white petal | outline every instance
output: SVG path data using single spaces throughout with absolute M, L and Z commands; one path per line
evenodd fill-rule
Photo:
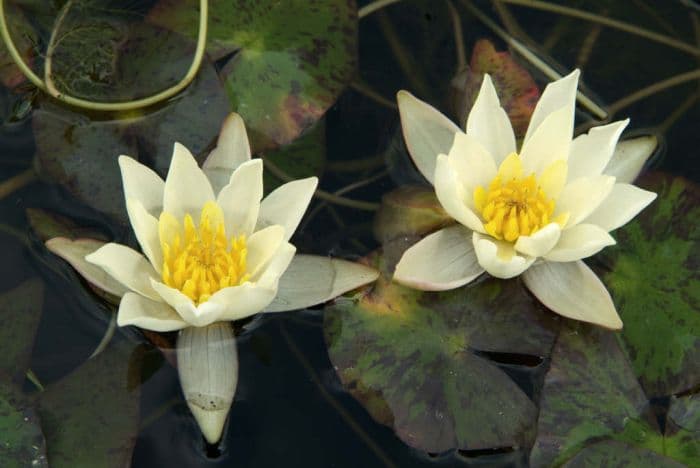
M 458 222 L 475 231 L 484 232 L 483 223 L 467 204 L 473 205 L 473 195 L 466 192 L 462 184 L 458 179 L 457 171 L 453 169 L 449 162 L 448 156 L 440 154 L 438 158 L 435 176 L 435 189 L 437 197 L 445 211 Z
M 158 332 L 166 332 L 173 331 L 188 327 L 188 324 L 177 314 L 175 310 L 165 303 L 153 301 L 138 294 L 133 292 L 128 292 L 123 297 L 120 303 L 117 319 L 117 325 L 122 326 L 133 325 L 145 329 Z
M 210 303 L 219 305 L 222 309 L 219 320 L 238 320 L 255 314 L 261 311 L 272 302 L 276 294 L 276 287 L 264 287 L 251 282 L 247 282 L 239 286 L 225 288 L 220 290 L 213 294 L 207 302 L 201 305 Z
M 235 170 L 242 164 L 250 160 L 251 156 L 251 151 L 244 123 L 239 114 L 231 113 L 224 121 L 218 138 L 216 148 L 212 150 L 203 164 L 202 169 L 209 178 L 216 195 L 228 182 L 231 173 Z
M 263 199 L 260 208 L 256 230 L 258 230 L 270 225 L 282 225 L 285 229 L 285 240 L 289 240 L 295 231 L 305 212 L 309 204 L 318 184 L 318 178 L 314 177 L 310 177 L 305 179 L 297 180 L 284 184 L 276 189 Z
M 605 287 L 595 274 L 581 261 L 564 263 L 544 262 L 529 269 L 523 276 L 523 280 L 530 291 L 547 307 L 557 313 L 566 317 L 599 325 L 611 329 L 622 329 L 622 324 L 611 298 Z
M 616 145 L 621 134 L 629 122 L 629 118 L 625 120 L 616 122 L 604 126 L 594 127 L 586 134 L 581 135 L 574 139 L 571 146 L 571 150 L 568 162 L 568 180 L 572 181 L 580 177 L 587 177 L 600 175 L 608 164 L 615 150 Z
M 172 160 L 165 183 L 164 193 L 163 210 L 169 212 L 177 219 L 183 219 L 187 213 L 196 218 L 206 202 L 216 200 L 209 180 L 198 166 L 196 161 L 189 151 L 181 144 L 175 142 Z
M 508 115 L 501 106 L 490 76 L 485 74 L 479 93 L 467 119 L 466 128 L 467 135 L 476 139 L 491 155 L 497 165 L 510 154 L 516 151 L 514 133 Z
M 578 81 L 580 73 L 579 70 L 574 70 L 572 73 L 556 81 L 552 82 L 547 85 L 540 98 L 532 115 L 525 138 L 526 143 L 532 137 L 537 129 L 550 114 L 562 108 L 570 109 L 568 113 L 571 121 L 570 128 L 573 129 L 573 122 Z M 568 136 L 571 137 L 571 132 Z
M 556 223 L 550 223 L 533 234 L 529 236 L 520 236 L 517 240 L 514 246 L 515 250 L 526 255 L 534 257 L 541 257 L 550 251 L 557 243 L 561 234 L 561 227 Z
M 579 178 L 565 186 L 559 198 L 557 199 L 555 209 L 555 216 L 564 213 L 569 213 L 569 217 L 566 228 L 572 227 L 579 223 L 587 217 L 602 203 L 612 190 L 615 183 L 615 178 L 610 176 L 602 175 L 599 176 Z
M 263 182 L 262 178 L 263 164 L 261 159 L 255 159 L 244 163 L 237 168 L 231 176 L 229 182 L 219 193 L 217 202 L 222 209 L 224 214 L 225 229 L 227 237 L 243 235 L 250 235 L 256 224 L 263 192 Z
M 398 283 L 417 289 L 431 291 L 437 291 L 455 289 L 470 282 L 483 273 L 484 269 L 480 266 L 476 256 L 469 231 L 460 225 L 445 228 L 427 236 L 405 251 L 397 265 L 393 278 Z
M 101 268 L 86 261 L 85 256 L 97 250 L 105 244 L 104 242 L 91 239 L 79 239 L 73 240 L 61 237 L 57 237 L 48 240 L 45 244 L 48 250 L 67 261 L 75 270 L 89 282 L 100 289 L 116 296 L 121 297 L 128 292 L 128 288 L 118 281 L 113 278 Z
M 230 323 L 216 323 L 205 327 L 189 327 L 179 332 L 177 340 L 177 367 L 182 389 L 185 399 L 207 442 L 211 444 L 217 444 L 221 437 L 230 408 L 233 401 L 238 380 L 238 360 L 235 340 Z
M 302 309 L 326 302 L 347 292 L 376 280 L 379 274 L 376 270 L 361 264 L 354 262 L 326 257 L 309 255 L 296 255 L 289 266 L 280 279 L 277 294 L 272 303 L 265 308 L 265 312 L 279 312 Z
M 548 116 L 533 134 L 524 144 L 520 154 L 525 175 L 533 173 L 539 175 L 548 167 L 556 161 L 560 160 L 567 161 L 571 145 L 571 138 L 573 130 L 573 120 L 570 109 L 565 107 L 554 112 Z
M 145 255 L 149 260 L 156 271 L 160 274 L 162 273 L 163 258 L 159 235 L 158 224 L 158 219 L 152 215 L 148 213 L 141 203 L 134 199 L 127 199 L 127 211 L 133 231 L 140 246 Z
M 407 148 L 418 169 L 429 182 L 433 183 L 435 172 L 436 157 L 440 154 L 447 154 L 452 146 L 455 133 L 462 131 L 453 122 L 433 107 L 415 97 L 406 91 L 402 90 L 397 93 L 397 97 L 403 133 Z
M 256 281 L 266 266 L 276 253 L 284 240 L 284 228 L 277 225 L 273 225 L 252 234 L 247 242 L 247 270 L 251 277 L 251 281 Z
M 617 181 L 621 183 L 629 183 L 633 182 L 641 171 L 645 163 L 654 152 L 658 145 L 658 140 L 655 136 L 651 135 L 634 138 L 619 142 L 616 147 L 613 156 L 602 173 L 616 177 Z
M 138 200 L 149 213 L 155 216 L 159 215 L 163 205 L 164 181 L 151 169 L 128 156 L 122 155 L 118 158 L 122 178 L 125 200 L 134 199 Z
M 533 264 L 535 257 L 521 256 L 517 254 L 512 244 L 494 239 L 489 236 L 474 232 L 472 240 L 479 264 L 492 276 L 504 279 L 514 277 L 520 274 Z
M 449 164 L 457 173 L 457 177 L 468 193 L 473 193 L 474 188 L 478 186 L 487 187 L 496 175 L 497 171 L 497 167 L 493 157 L 477 140 L 463 133 L 460 132 L 455 135 L 455 140 L 448 156 Z
M 130 289 L 148 298 L 157 301 L 161 299 L 158 294 L 151 286 L 151 279 L 157 279 L 158 275 L 146 258 L 138 252 L 126 246 L 115 243 L 108 243 L 85 257 L 85 260 L 101 268 L 118 281 Z
M 180 291 L 170 287 L 159 281 L 152 280 L 151 284 L 153 288 L 165 302 L 173 308 L 183 320 L 191 326 L 204 326 L 197 324 L 206 322 L 208 317 L 201 319 L 198 315 L 199 313 L 192 300 Z
M 657 194 L 626 183 L 618 183 L 613 186 L 612 190 L 606 199 L 585 220 L 586 223 L 594 224 L 599 226 L 607 231 L 610 231 L 622 226 L 632 219 L 655 199 Z
M 291 263 L 295 255 L 296 249 L 292 244 L 287 243 L 281 245 L 262 273 L 257 281 L 257 285 L 269 289 L 277 289 L 280 278 L 285 272 Z
M 603 229 L 593 224 L 579 224 L 569 229 L 563 231 L 558 243 L 548 254 L 543 256 L 546 260 L 558 262 L 570 262 L 589 257 L 597 253 L 605 247 L 616 243 L 614 239 Z

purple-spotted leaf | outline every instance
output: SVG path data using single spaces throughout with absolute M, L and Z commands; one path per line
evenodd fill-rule
M 643 387 L 650 396 L 663 396 L 687 391 L 700 385 L 700 276 L 700 187 L 685 179 L 652 172 L 637 182 L 643 188 L 658 193 L 658 198 L 629 224 L 613 232 L 618 244 L 605 250 L 603 260 L 609 268 L 602 276 L 611 293 L 624 324 L 621 342 Z
M 478 41 L 474 46 L 469 66 L 460 72 L 452 81 L 452 90 L 455 96 L 452 102 L 454 107 L 453 112 L 458 117 L 458 121 L 463 126 L 478 94 L 484 74 L 490 74 L 498 94 L 501 105 L 506 111 L 511 121 L 516 137 L 521 139 L 525 134 L 531 116 L 540 94 L 539 90 L 532 76 L 512 58 L 508 52 L 498 52 L 491 41 L 484 39 Z
M 290 0 L 285 2 L 273 1 L 214 0 L 209 2 L 210 19 L 207 50 L 213 57 L 226 62 L 222 70 L 226 88 L 233 109 L 241 115 L 246 123 L 254 151 L 261 151 L 291 142 L 325 113 L 355 73 L 357 41 L 357 23 L 355 2 L 346 0 Z M 199 19 L 198 0 L 160 0 L 149 14 L 149 21 L 166 28 L 183 33 L 192 38 L 196 38 Z
M 327 308 L 323 318 L 329 356 L 343 384 L 366 408 L 377 421 L 393 427 L 399 437 L 412 446 L 428 452 L 440 452 L 454 448 L 471 450 L 526 446 L 532 441 L 536 409 L 532 402 L 493 359 L 506 356 L 537 362 L 539 357 L 548 356 L 558 321 L 543 310 L 519 282 L 490 279 L 445 293 L 426 293 L 406 288 L 389 281 L 384 258 L 378 257 L 373 262 L 384 274 L 379 280 L 353 298 L 341 298 Z

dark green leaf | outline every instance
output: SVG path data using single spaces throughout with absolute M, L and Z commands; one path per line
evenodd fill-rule
M 38 40 L 38 36 L 27 17 L 20 8 L 13 4 L 15 2 L 5 2 L 5 15 L 10 35 L 16 47 L 25 63 L 30 66 L 35 55 L 34 47 Z M 0 41 L 0 83 L 7 88 L 13 88 L 27 80 L 10 55 L 4 41 Z
M 0 353 L 0 374 L 9 375 L 18 383 L 24 382 L 24 376 L 29 367 L 37 328 L 41 319 L 44 295 L 43 291 L 44 287 L 41 280 L 37 278 L 26 281 L 12 290 L 3 292 L 0 296 L 0 313 L 3 325 L 0 329 L 0 343 L 2 343 L 2 353 Z
M 0 434 L 2 434 L 2 443 L 0 443 L 0 458 L 3 468 L 48 467 L 46 456 L 45 442 L 37 415 L 33 407 L 21 393 L 10 381 L 9 377 L 0 375 Z
M 643 187 L 658 193 L 660 197 L 633 221 L 613 233 L 618 245 L 604 251 L 611 270 L 602 277 L 613 297 L 625 325 L 621 336 L 623 345 L 644 388 L 651 397 L 679 393 L 700 385 L 700 276 L 700 188 L 686 179 L 658 174 L 647 175 L 638 183 Z
M 673 460 L 645 449 L 636 448 L 625 443 L 614 441 L 604 441 L 592 445 L 583 450 L 564 466 L 568 468 L 597 468 L 601 467 L 612 468 L 626 468 L 630 467 L 639 468 L 681 468 L 683 465 Z
M 39 410 L 47 443 L 49 460 L 52 467 L 122 468 L 129 465 L 134 443 L 138 432 L 140 387 L 133 385 L 134 377 L 139 375 L 140 353 L 131 344 L 122 341 L 113 343 L 101 354 L 89 360 L 75 371 L 49 387 L 39 398 Z
M 527 356 L 547 356 L 553 340 L 556 320 L 541 308 L 516 280 L 506 281 L 487 279 L 471 286 L 444 293 L 426 293 L 405 288 L 389 282 L 386 273 L 375 285 L 366 289 L 355 299 L 342 298 L 325 310 L 324 323 L 329 355 L 343 383 L 379 422 L 393 426 L 399 436 L 408 444 L 429 452 L 439 452 L 449 449 L 483 449 L 524 446 L 531 440 L 536 408 L 522 390 L 489 357 L 491 353 Z M 376 265 L 385 270 L 382 259 Z
M 355 2 L 346 0 L 292 0 L 281 2 L 275 0 L 247 1 L 214 0 L 210 2 L 210 11 L 208 51 L 217 59 L 223 58 L 228 60 L 222 71 L 231 103 L 247 124 L 254 150 L 258 151 L 289 143 L 316 121 L 336 99 L 355 72 L 357 40 L 357 24 Z M 199 2 L 195 0 L 160 0 L 149 15 L 149 20 L 156 24 L 195 38 L 199 22 Z
M 433 232 L 455 221 L 445 212 L 438 200 L 432 187 L 420 186 L 403 186 L 382 196 L 382 202 L 374 221 L 374 231 L 376 239 L 383 243 L 405 236 L 418 236 Z

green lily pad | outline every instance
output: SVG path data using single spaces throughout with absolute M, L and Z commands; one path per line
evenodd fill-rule
M 140 370 L 139 349 L 124 341 L 113 342 L 103 353 L 88 361 L 66 377 L 51 386 L 39 396 L 39 411 L 46 440 L 48 456 L 52 467 L 68 467 L 121 468 L 129 465 L 139 426 L 140 387 L 136 384 Z
M 433 187 L 417 186 L 403 186 L 384 195 L 381 204 L 374 221 L 374 233 L 377 240 L 383 243 L 405 236 L 418 236 L 433 232 L 455 221 L 445 212 L 437 198 Z
M 602 277 L 612 295 L 625 326 L 621 335 L 621 342 L 643 387 L 650 396 L 661 396 L 683 392 L 700 385 L 700 279 L 700 187 L 685 179 L 656 173 L 645 176 L 637 184 L 658 193 L 659 197 L 633 221 L 613 233 L 618 243 L 615 247 L 606 249 L 604 259 L 610 270 Z
M 530 458 L 532 467 L 571 466 L 598 466 L 595 461 L 605 457 L 618 463 L 611 466 L 637 466 L 634 461 L 650 451 L 662 457 L 652 457 L 662 464 L 654 466 L 678 466 L 677 462 L 696 467 L 700 461 L 700 432 L 683 429 L 672 423 L 673 409 L 662 433 L 657 423 L 656 415 L 651 411 L 649 402 L 615 333 L 580 323 L 569 323 L 563 325 L 552 354 L 550 371 L 546 375 L 541 394 L 539 419 L 537 425 L 538 434 Z M 677 417 L 683 423 L 687 414 L 678 403 Z M 675 460 L 665 463 L 665 457 Z M 611 443 L 596 445 L 603 441 Z M 667 416 L 661 413 L 661 420 Z
M 2 353 L 0 353 L 0 374 L 11 376 L 16 383 L 21 384 L 24 380 L 24 376 L 29 367 L 31 357 L 34 344 L 34 338 L 42 315 L 43 299 L 43 284 L 40 279 L 36 278 L 27 281 L 12 290 L 3 292 L 0 296 L 0 313 L 3 325 L 0 329 L 0 343 L 2 343 Z
M 212 0 L 209 6 L 210 19 L 207 50 L 214 58 L 228 60 L 222 70 L 229 98 L 234 108 L 246 122 L 254 151 L 261 151 L 291 142 L 325 113 L 354 75 L 357 50 L 357 23 L 355 2 L 344 0 L 291 0 L 284 2 L 265 0 L 253 2 L 248 1 Z M 149 14 L 148 19 L 155 24 L 187 35 L 196 38 L 199 21 L 199 2 L 195 0 L 160 0 Z
M 491 41 L 483 39 L 476 42 L 472 50 L 472 54 L 469 66 L 458 74 L 452 81 L 452 90 L 455 98 L 451 102 L 454 107 L 453 111 L 458 118 L 458 122 L 463 126 L 478 94 L 485 73 L 490 75 L 498 94 L 501 104 L 506 111 L 510 119 L 517 138 L 523 138 L 527 130 L 531 117 L 540 95 L 538 86 L 527 70 L 519 65 L 508 52 L 498 52 Z
M 655 453 L 649 450 L 637 448 L 621 442 L 615 441 L 604 441 L 592 445 L 584 449 L 564 466 L 568 468 L 592 468 L 605 466 L 611 468 L 615 467 L 622 468 L 626 467 L 645 468 L 658 468 L 662 467 L 671 468 L 681 468 L 686 466 L 671 459 Z
M 4 468 L 48 467 L 45 442 L 36 412 L 31 404 L 13 384 L 9 382 L 10 378 L 6 376 L 0 375 L 0 434 L 2 434 L 2 442 L 0 446 L 0 459 Z
M 503 281 L 489 278 L 467 287 L 444 293 L 428 293 L 412 290 L 389 282 L 386 261 L 380 257 L 372 263 L 385 273 L 374 285 L 364 289 L 354 298 L 341 298 L 327 308 L 324 317 L 324 329 L 330 358 L 342 382 L 377 421 L 393 427 L 399 437 L 412 446 L 428 452 L 440 452 L 454 448 L 471 450 L 526 446 L 532 439 L 536 412 L 534 404 L 493 359 L 503 354 L 542 357 L 548 355 L 555 335 L 557 320 L 543 310 L 518 281 Z M 511 363 L 511 368 L 522 367 Z

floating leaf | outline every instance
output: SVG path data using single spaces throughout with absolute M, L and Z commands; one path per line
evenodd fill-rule
M 498 52 L 491 41 L 483 39 L 476 42 L 473 49 L 470 64 L 466 69 L 461 71 L 452 81 L 453 92 L 456 98 L 451 101 L 454 107 L 453 112 L 458 118 L 458 122 L 463 126 L 478 94 L 484 74 L 489 74 L 493 81 L 501 104 L 508 114 L 514 129 L 516 137 L 520 138 L 524 137 L 531 116 L 540 95 L 538 87 L 531 75 L 513 59 L 508 52 Z
M 20 8 L 12 3 L 9 2 L 4 5 L 5 9 L 5 16 L 8 26 L 8 30 L 16 48 L 19 52 L 22 59 L 27 65 L 31 66 L 33 57 L 35 56 L 34 46 L 38 41 L 38 34 L 31 24 L 27 17 Z M 14 61 L 6 47 L 4 41 L 0 41 L 0 83 L 7 88 L 14 88 L 26 80 L 26 78 Z
M 641 387 L 615 333 L 581 323 L 567 322 L 562 328 L 552 354 L 550 369 L 546 376 L 541 394 L 538 433 L 530 459 L 531 467 L 558 466 L 568 461 L 567 466 L 601 466 L 594 462 L 602 457 L 620 461 L 620 466 L 637 466 L 634 461 L 649 451 L 695 467 L 700 463 L 700 433 L 682 430 L 665 423 L 665 433 L 661 433 L 657 420 L 650 410 L 648 399 Z M 678 413 L 682 422 L 685 414 L 679 405 Z M 674 461 L 656 466 L 679 466 Z M 603 441 L 616 441 L 628 444 L 609 443 L 598 445 Z M 666 461 L 663 457 L 653 456 L 660 462 Z
M 87 237 L 98 240 L 107 240 L 106 236 L 93 229 L 80 226 L 70 219 L 60 215 L 37 208 L 27 208 L 26 213 L 29 224 L 40 240 L 45 241 L 57 237 L 65 237 L 70 239 L 74 239 Z
M 375 238 L 382 243 L 393 240 L 402 236 L 420 236 L 437 230 L 453 222 L 452 218 L 445 212 L 438 200 L 432 187 L 418 186 L 403 186 L 384 195 L 380 208 L 376 215 L 374 222 L 374 228 Z
M 140 387 L 132 385 L 133 377 L 139 375 L 138 349 L 123 341 L 113 342 L 103 353 L 88 361 L 72 373 L 50 387 L 39 396 L 39 411 L 47 443 L 49 460 L 52 467 L 66 467 L 87 466 L 97 468 L 122 468 L 129 465 L 139 423 L 139 401 Z
M 0 329 L 0 343 L 2 343 L 2 353 L 0 353 L 0 374 L 11 376 L 14 381 L 21 384 L 24 380 L 24 376 L 29 367 L 37 328 L 41 319 L 44 295 L 42 281 L 37 278 L 26 281 L 12 290 L 3 292 L 0 296 L 0 313 L 3 325 Z
M 526 360 L 547 355 L 553 341 L 556 319 L 544 311 L 517 281 L 487 279 L 467 287 L 444 293 L 426 293 L 409 289 L 389 282 L 382 258 L 375 262 L 385 273 L 374 286 L 367 288 L 355 299 L 341 298 L 324 313 L 324 328 L 330 357 L 343 383 L 379 422 L 393 426 L 398 436 L 411 446 L 430 452 L 440 452 L 453 448 L 473 450 L 524 446 L 531 440 L 536 410 L 529 398 L 493 360 L 503 353 Z
M 657 468 L 661 467 L 670 468 L 682 468 L 684 465 L 666 457 L 655 453 L 649 450 L 637 448 L 621 442 L 613 441 L 604 441 L 592 445 L 583 450 L 564 466 L 568 468 L 589 467 L 624 467 L 647 468 Z
M 643 187 L 658 193 L 660 197 L 634 220 L 615 232 L 617 246 L 605 250 L 605 260 L 611 269 L 602 277 L 613 297 L 625 326 L 622 332 L 622 343 L 635 371 L 647 393 L 652 396 L 662 396 L 682 392 L 700 385 L 700 238 L 700 188 L 686 179 L 656 173 L 643 177 L 639 183 Z
M 345 0 L 293 0 L 281 2 L 275 0 L 247 1 L 214 0 L 210 2 L 209 15 L 208 51 L 214 58 L 228 60 L 222 71 L 231 103 L 247 124 L 254 151 L 260 151 L 291 142 L 325 113 L 355 73 L 357 41 L 357 22 L 354 2 Z M 160 0 L 151 11 L 148 18 L 152 23 L 196 38 L 199 21 L 199 2 L 192 0 Z
M 3 468 L 48 467 L 45 442 L 37 415 L 32 405 L 10 381 L 11 379 L 7 376 L 0 375 L 0 434 L 2 434 L 2 442 L 0 446 L 0 458 Z

